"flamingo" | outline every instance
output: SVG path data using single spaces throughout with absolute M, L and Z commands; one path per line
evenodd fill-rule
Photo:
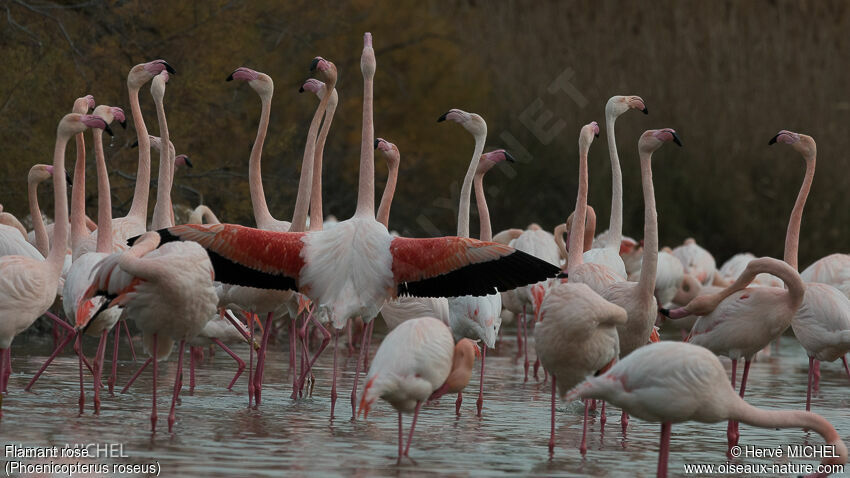
M 668 306 L 672 303 L 673 299 L 681 288 L 685 278 L 684 268 L 681 263 L 676 257 L 672 255 L 672 251 L 669 247 L 665 247 L 658 251 L 657 260 L 657 272 L 656 276 L 654 294 L 660 306 Z M 642 268 L 642 257 L 638 263 L 636 268 L 629 276 L 629 281 L 637 281 L 640 276 Z
M 598 372 L 615 361 L 619 354 L 619 339 L 616 327 L 626 324 L 627 314 L 622 307 L 610 303 L 584 284 L 574 282 L 558 282 L 549 287 L 540 305 L 540 312 L 534 332 L 536 352 L 545 370 L 552 375 L 551 402 L 551 424 L 549 446 L 550 455 L 554 452 L 555 440 L 555 402 L 556 386 L 561 397 L 589 374 Z M 571 224 L 568 272 L 582 264 L 582 242 L 587 242 L 582 231 L 586 228 L 584 223 L 587 216 L 587 191 L 588 187 L 587 154 L 594 135 L 598 133 L 598 126 L 593 122 L 582 128 L 579 141 L 580 162 L 578 190 L 575 213 Z M 580 452 L 586 454 L 586 437 L 589 402 L 585 402 L 584 426 Z
M 809 356 L 809 372 L 807 389 L 806 410 L 810 411 L 813 382 L 813 376 L 819 377 L 819 361 L 833 362 L 840 357 L 849 376 L 845 355 L 850 349 L 850 300 L 836 288 L 828 284 L 812 282 L 806 282 L 803 302 L 791 322 L 795 335 Z M 798 265 L 798 257 L 799 240 L 803 211 L 813 181 L 816 164 L 816 143 L 811 136 L 782 130 L 768 144 L 782 143 L 787 144 L 801 154 L 806 163 L 805 176 L 791 215 L 786 236 L 784 260 L 796 270 Z
M 364 103 L 358 200 L 354 216 L 330 229 L 305 233 L 264 231 L 236 225 L 182 225 L 159 231 L 164 243 L 179 240 L 197 242 L 207 249 L 214 264 L 217 280 L 256 287 L 299 291 L 328 313 L 335 328 L 342 329 L 349 318 L 360 317 L 367 323 L 373 319 L 387 300 L 399 294 L 432 297 L 471 295 L 486 295 L 546 279 L 557 274 L 558 268 L 504 245 L 456 237 L 417 239 L 391 236 L 386 228 L 375 219 L 374 196 L 374 133 L 372 107 L 373 81 L 376 66 L 371 34 L 365 33 L 361 65 L 364 81 Z M 352 411 L 354 416 L 361 360 L 358 359 L 352 393 Z
M 3 224 L 0 228 L 0 256 L 17 255 L 43 260 L 45 255 L 41 250 L 27 240 L 27 232 L 16 218 L 8 212 L 4 212 L 0 215 Z M 30 168 L 28 175 L 28 185 L 30 200 L 35 200 L 37 209 L 37 195 L 35 191 L 38 184 L 53 177 L 53 165 L 36 164 Z M 47 240 L 46 235 L 43 244 L 46 254 Z M 42 231 L 44 226 L 42 222 Z
M 314 158 L 311 192 L 309 226 L 309 230 L 322 230 L 324 221 L 322 208 L 322 178 L 323 156 L 325 144 L 337 105 L 339 100 L 337 90 L 334 88 L 328 101 L 323 122 L 317 141 Z M 327 93 L 327 87 L 324 82 L 312 78 L 307 80 L 299 91 L 310 91 L 317 95 L 321 101 Z
M 732 371 L 731 382 L 734 386 L 736 379 L 736 367 L 739 359 L 744 358 L 745 364 L 739 393 L 744 396 L 749 368 L 753 356 L 780 335 L 791 325 L 792 319 L 803 301 L 805 287 L 798 273 L 785 262 L 765 257 L 751 261 L 735 282 L 718 293 L 698 296 L 683 307 L 671 310 L 660 309 L 662 313 L 673 320 L 691 315 L 699 316 L 686 341 L 707 348 L 717 354 L 729 357 L 732 361 Z M 787 289 L 764 287 L 747 288 L 757 274 L 762 272 L 771 273 L 782 279 Z M 737 444 L 739 436 L 736 423 L 730 420 L 727 432 L 729 448 Z
M 832 445 L 836 456 L 823 458 L 822 464 L 844 464 L 847 460 L 847 448 L 832 425 L 819 415 L 810 412 L 777 410 L 769 411 L 751 406 L 737 395 L 727 379 L 724 367 L 712 352 L 694 344 L 675 342 L 660 342 L 639 349 L 623 359 L 602 375 L 589 378 L 568 394 L 566 398 L 602 399 L 620 407 L 642 420 L 662 423 L 657 476 L 662 478 L 667 476 L 669 448 L 672 424 L 693 421 L 712 423 L 728 420 L 740 421 L 752 426 L 767 428 L 800 428 L 813 430 L 823 437 L 827 445 Z
M 210 224 L 218 224 L 221 222 L 214 213 L 208 206 L 201 204 L 194 209 L 191 214 L 189 219 L 189 223 L 197 224 L 201 224 L 205 223 Z
M 436 398 L 459 385 L 461 389 L 468 383 L 477 348 L 471 340 L 466 339 L 455 345 L 450 331 L 444 323 L 433 317 L 422 317 L 405 321 L 387 335 L 379 347 L 366 377 L 366 382 L 360 402 L 360 410 L 366 419 L 374 402 L 379 398 L 386 400 L 398 411 L 399 430 L 398 463 L 408 454 L 419 412 L 423 402 L 431 397 Z M 402 413 L 414 413 L 406 445 L 404 446 L 402 423 Z M 463 356 L 473 359 L 457 360 Z
M 109 129 L 104 120 L 98 116 L 72 113 L 64 116 L 59 123 L 53 161 L 54 174 L 53 176 L 56 232 L 53 246 L 44 260 L 21 256 L 0 256 L 0 317 L 4 317 L 0 324 L 0 390 L 6 390 L 6 371 L 11 359 L 9 349 L 15 336 L 25 330 L 39 317 L 44 314 L 54 302 L 65 257 L 68 229 L 68 207 L 66 195 L 64 157 L 67 144 L 72 136 L 89 128 Z M 0 416 L 2 416 L 2 403 L 0 403 Z
M 806 282 L 817 282 L 832 285 L 850 298 L 850 254 L 845 254 L 835 253 L 820 259 L 812 264 L 803 271 L 801 275 Z
M 717 276 L 724 282 L 730 282 L 735 280 L 743 271 L 748 263 L 757 257 L 751 253 L 745 252 L 736 254 L 726 261 L 722 265 L 717 271 Z M 783 285 L 780 279 L 768 274 L 760 274 L 753 280 L 752 286 L 782 287 Z
M 672 254 L 680 260 L 685 270 L 685 273 L 694 277 L 703 285 L 716 285 L 724 287 L 729 284 L 715 282 L 716 271 L 717 272 L 715 259 L 707 250 L 698 245 L 694 238 L 687 238 L 681 245 L 674 248 Z

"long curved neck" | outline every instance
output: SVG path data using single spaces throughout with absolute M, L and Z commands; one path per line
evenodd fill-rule
M 130 210 L 127 216 L 135 218 L 144 224 L 147 219 L 147 214 L 151 172 L 150 163 L 150 142 L 148 132 L 141 111 L 139 101 L 139 88 L 132 88 L 128 87 L 129 94 L 129 98 L 133 120 L 137 135 L 139 155 L 139 161 L 133 198 Z
M 299 183 L 299 187 L 291 224 L 290 232 L 302 232 L 306 230 L 306 221 L 311 198 L 317 137 L 322 118 L 324 114 L 331 96 L 329 91 L 321 100 L 312 120 L 309 129 L 303 157 Z
M 476 174 L 474 178 L 474 186 L 479 219 L 480 234 L 478 239 L 489 242 L 492 241 L 492 232 L 489 211 L 483 186 L 483 181 L 484 173 L 482 172 Z
M 267 205 L 262 182 L 261 169 L 261 159 L 263 146 L 269 123 L 271 103 L 271 95 L 261 95 L 262 110 L 256 138 L 252 147 L 249 162 L 249 187 L 253 211 L 256 223 L 260 229 L 276 220 L 271 216 Z
M 37 193 L 38 185 L 38 181 L 28 181 L 28 199 L 31 217 L 35 234 L 36 243 L 36 247 L 42 255 L 46 257 L 49 251 L 49 239 L 48 235 L 39 206 Z
M 751 261 L 737 279 L 723 291 L 719 292 L 717 297 L 722 300 L 736 292 L 746 288 L 755 278 L 759 273 L 766 273 L 774 275 L 780 278 L 786 286 L 788 294 L 789 306 L 791 309 L 796 310 L 802 302 L 805 291 L 805 287 L 798 273 L 787 264 L 781 261 L 763 258 Z
M 65 258 L 67 246 L 69 221 L 64 159 L 67 144 L 70 139 L 68 135 L 58 132 L 54 153 L 53 166 L 53 179 L 55 208 L 54 217 L 55 221 L 53 245 L 46 258 L 46 262 L 50 268 L 52 273 L 58 276 L 61 272 Z
M 790 266 L 796 270 L 798 269 L 798 253 L 801 224 L 804 208 L 812 185 L 816 164 L 816 156 L 804 157 L 806 161 L 806 172 L 793 209 L 790 218 L 785 240 L 784 259 Z
M 80 247 L 88 235 L 88 228 L 86 227 L 85 196 L 85 181 L 86 177 L 85 166 L 85 142 L 83 133 L 79 133 L 75 135 L 76 151 L 76 158 L 73 179 L 74 188 L 72 188 L 70 217 L 71 223 L 71 247 L 74 259 L 76 258 Z
M 330 103 L 327 108 L 321 130 L 319 134 L 315 155 L 313 170 L 311 193 L 310 210 L 310 231 L 323 229 L 322 181 L 323 154 L 325 145 L 336 108 L 336 104 Z M 328 95 L 332 95 L 334 90 L 328 93 Z
M 205 205 L 199 205 L 191 214 L 188 223 L 191 224 L 217 224 L 221 222 L 219 220 L 210 208 Z
M 619 249 L 622 238 L 622 217 L 623 203 L 622 176 L 616 143 L 614 126 L 617 117 L 606 115 L 606 130 L 612 173 L 612 194 L 611 209 L 609 227 L 609 242 L 606 247 Z
M 98 226 L 96 252 L 108 253 L 112 252 L 112 222 L 111 199 L 110 185 L 106 166 L 102 140 L 103 131 L 99 129 L 93 129 L 94 149 L 96 162 L 98 201 Z
M 394 197 L 394 193 L 396 189 L 399 166 L 398 162 L 394 162 L 389 165 L 387 181 L 383 192 L 376 219 L 386 227 L 388 227 L 388 223 L 392 202 Z
M 24 240 L 27 240 L 27 231 L 17 218 L 10 213 L 0 212 L 0 224 L 12 227 L 16 229 L 21 233 Z
M 596 216 L 594 211 L 592 207 L 587 206 L 587 215 L 586 219 L 584 240 L 583 245 L 583 251 L 586 252 L 592 248 L 593 240 L 595 236 L 596 224 Z
M 358 196 L 357 207 L 354 216 L 362 216 L 375 217 L 374 200 L 374 134 L 373 111 L 373 78 L 365 77 L 364 82 L 363 112 L 361 140 L 361 147 Z
M 587 158 L 588 148 L 580 146 L 580 160 L 578 190 L 575 209 L 569 236 L 568 267 L 568 272 L 571 272 L 574 268 L 583 264 L 583 243 L 587 209 L 588 179 L 588 167 Z
M 156 230 L 173 226 L 173 210 L 171 202 L 171 191 L 173 179 L 174 163 L 174 158 L 171 157 L 171 146 L 163 102 L 161 99 L 155 99 L 161 144 L 159 168 L 157 183 L 157 196 L 151 223 L 152 230 Z
M 651 165 L 651 153 L 645 152 L 640 152 L 641 175 L 645 209 L 644 242 L 642 267 L 639 282 L 643 297 L 648 299 L 652 297 L 655 286 L 658 256 L 658 225 Z
M 469 232 L 469 221 L 472 183 L 485 145 L 486 137 L 486 130 L 474 136 L 475 142 L 475 146 L 472 158 L 463 182 L 459 204 L 458 219 L 457 236 L 466 238 L 470 237 Z

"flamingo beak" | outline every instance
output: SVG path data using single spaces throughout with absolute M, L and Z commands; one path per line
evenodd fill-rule
M 772 145 L 776 143 L 777 143 L 777 139 L 779 135 L 779 133 L 769 140 L 768 145 Z

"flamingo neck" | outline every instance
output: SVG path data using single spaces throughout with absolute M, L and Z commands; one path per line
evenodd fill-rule
M 310 210 L 310 231 L 323 229 L 322 181 L 323 154 L 326 142 L 337 104 L 329 103 L 325 115 L 321 130 L 319 134 L 315 155 L 313 170 L 311 193 Z M 333 90 L 327 94 L 333 94 Z
M 389 165 L 387 181 L 383 192 L 377 215 L 377 220 L 387 227 L 392 203 L 397 184 L 399 165 L 398 161 Z
M 653 297 L 657 272 L 658 252 L 658 226 L 651 163 L 652 153 L 640 151 L 641 176 L 644 201 L 644 215 L 645 213 L 643 260 L 639 283 L 643 297 L 648 300 Z
M 373 111 L 373 78 L 364 77 L 363 120 L 362 126 L 359 180 L 358 198 L 355 216 L 375 217 L 374 200 L 374 134 Z
M 24 240 L 27 240 L 27 232 L 22 224 L 16 217 L 9 213 L 4 212 L 0 212 L 0 224 L 12 227 L 16 229 L 21 233 Z
M 160 132 L 160 157 L 157 184 L 157 195 L 153 213 L 151 226 L 152 230 L 156 230 L 173 226 L 173 210 L 171 200 L 171 192 L 174 170 L 174 159 L 171 154 L 171 145 L 167 122 L 162 99 L 155 98 L 157 116 Z
M 263 228 L 275 222 L 269 211 L 264 193 L 261 172 L 261 159 L 263 146 L 269 123 L 271 103 L 271 94 L 260 96 L 262 106 L 261 115 L 257 133 L 251 152 L 249 162 L 249 186 L 252 205 L 255 220 L 259 228 Z
M 38 181 L 28 181 L 28 199 L 31 217 L 35 234 L 36 243 L 36 247 L 42 255 L 46 257 L 49 251 L 49 238 L 38 203 Z
M 54 203 L 55 207 L 54 218 L 55 222 L 53 244 L 45 260 L 53 275 L 58 277 L 63 267 L 67 248 L 69 221 L 64 159 L 67 144 L 71 136 L 58 131 L 54 153 L 53 168 Z
M 489 211 L 483 186 L 483 181 L 484 173 L 482 172 L 476 174 L 474 178 L 474 185 L 476 201 L 478 211 L 480 227 L 480 231 L 479 240 L 488 242 L 492 241 L 492 232 Z
M 816 164 L 816 156 L 804 157 L 806 161 L 806 169 L 804 178 L 791 214 L 786 234 L 785 245 L 784 259 L 790 266 L 796 270 L 798 269 L 798 253 L 801 224 L 804 208 L 812 185 Z
M 592 207 L 588 206 L 587 205 L 587 209 L 584 239 L 583 246 L 583 251 L 586 252 L 592 248 L 593 240 L 595 236 L 596 224 L 596 216 L 594 211 Z
M 102 130 L 98 129 L 93 130 L 94 149 L 96 162 L 98 201 L 98 217 L 97 240 L 96 251 L 102 253 L 108 253 L 112 252 L 112 218 L 110 185 L 106 166 L 102 140 Z
M 139 155 L 139 160 L 133 198 L 130 210 L 126 217 L 131 217 L 139 221 L 144 225 L 146 221 L 147 217 L 151 170 L 150 163 L 150 142 L 148 132 L 141 112 L 138 94 L 139 94 L 139 88 L 132 88 L 128 86 L 129 98 L 134 125 L 137 135 Z
M 85 146 L 85 142 L 83 133 L 79 133 L 74 136 L 76 145 L 76 158 L 74 170 L 73 181 L 74 187 L 72 188 L 70 218 L 71 247 L 74 258 L 78 257 L 80 247 L 88 235 L 88 228 L 86 227 L 85 196 L 85 189 L 86 169 L 85 158 L 86 153 Z
M 475 144 L 473 155 L 462 185 L 459 205 L 458 218 L 457 236 L 466 238 L 470 237 L 469 230 L 469 222 L 471 195 L 472 184 L 485 144 L 487 132 L 485 127 L 484 131 L 480 132 L 474 136 Z
M 580 146 L 580 160 L 578 190 L 576 203 L 569 235 L 568 264 L 568 272 L 572 273 L 573 269 L 583 264 L 583 239 L 585 227 L 587 211 L 588 177 L 588 168 L 587 157 L 589 146 L 588 147 Z
M 302 232 L 306 230 L 306 221 L 311 200 L 311 192 L 313 180 L 315 158 L 317 137 L 322 118 L 327 108 L 331 95 L 330 90 L 321 100 L 315 112 L 309 128 L 303 157 L 299 183 L 299 187 L 290 228 L 290 232 Z M 327 88 L 332 91 L 332 84 Z
M 622 238 L 622 217 L 623 203 L 622 176 L 616 143 L 614 126 L 617 117 L 613 115 L 606 115 L 606 132 L 612 172 L 612 194 L 611 209 L 609 227 L 609 241 L 606 247 L 619 249 Z

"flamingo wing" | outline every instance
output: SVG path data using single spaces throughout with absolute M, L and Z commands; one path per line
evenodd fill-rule
M 297 278 L 305 262 L 301 254 L 303 246 L 302 238 L 307 233 L 295 233 L 267 231 L 231 224 L 185 224 L 157 231 L 161 239 L 161 244 L 177 241 L 188 241 L 197 242 L 207 251 L 215 272 L 215 280 L 225 283 L 264 289 L 287 290 L 298 291 Z
M 483 296 L 538 282 L 556 276 L 560 271 L 559 267 L 503 244 L 458 237 L 423 238 L 410 238 L 396 237 L 389 246 L 393 257 L 392 271 L 398 294 L 422 297 L 454 297 L 468 295 Z

